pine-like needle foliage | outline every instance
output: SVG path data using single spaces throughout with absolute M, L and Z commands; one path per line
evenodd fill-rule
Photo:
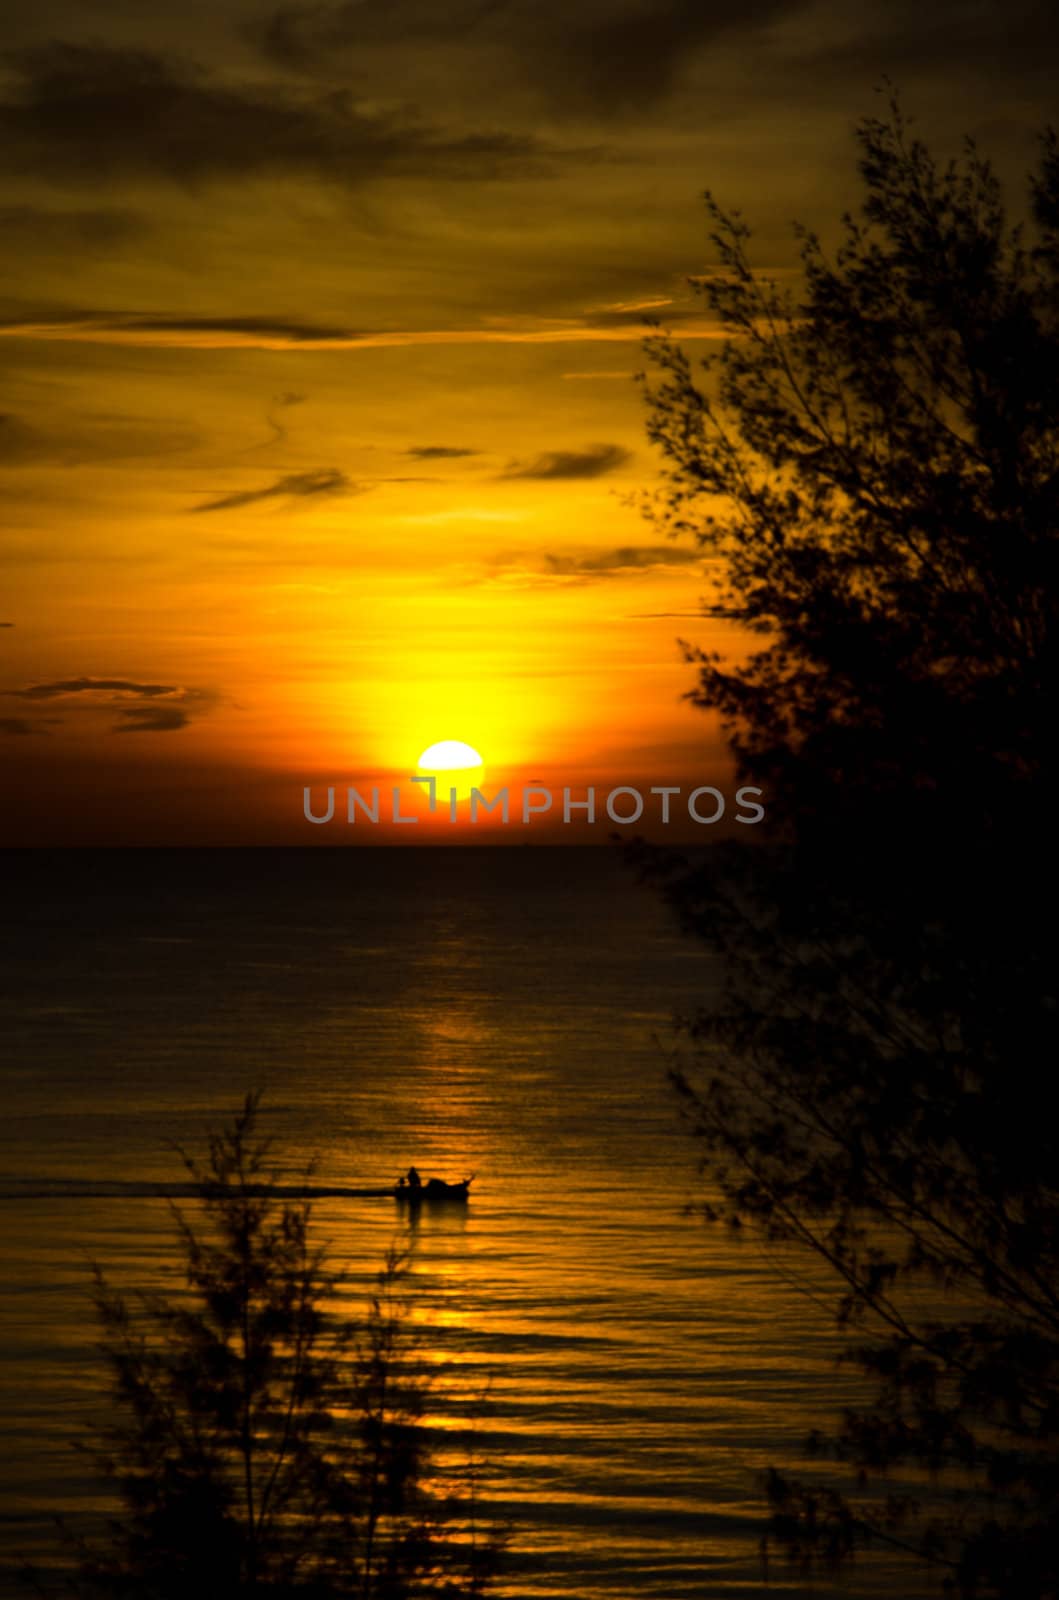
M 87 1592 L 133 1600 L 331 1600 L 412 1600 L 416 1597 L 477 1597 L 486 1593 L 496 1554 L 496 1539 L 463 1533 L 467 1509 L 442 1489 L 422 1421 L 431 1381 L 400 1293 L 401 1262 L 389 1256 L 365 1318 L 354 1323 L 335 1314 L 338 1279 L 311 1238 L 309 1202 L 278 1197 L 267 1167 L 270 1147 L 256 1136 L 257 1098 L 251 1095 L 230 1127 L 211 1139 L 206 1161 L 183 1157 L 199 1198 L 195 1219 L 173 1207 L 187 1274 L 187 1293 L 179 1297 L 141 1296 L 133 1303 L 114 1291 L 97 1269 L 94 1297 L 112 1378 L 113 1419 L 95 1453 L 123 1503 L 106 1550 L 83 1549 L 80 1584 Z
M 827 1442 L 877 1489 L 891 1469 L 937 1476 L 939 1489 L 888 1503 L 878 1494 L 844 1500 L 771 1474 L 777 1529 L 796 1552 L 842 1555 L 863 1537 L 882 1534 L 929 1556 L 960 1594 L 1034 1600 L 1059 1594 L 1059 1132 L 1050 1091 L 1057 1049 L 1055 833 L 1059 546 L 1059 150 L 1047 136 L 1024 226 L 1010 224 L 994 172 L 970 145 L 962 160 L 939 166 L 894 105 L 859 129 L 863 203 L 833 255 L 803 233 L 801 277 L 785 289 L 753 270 L 745 222 L 708 202 L 718 266 L 698 287 L 729 337 L 699 375 L 671 340 L 653 340 L 650 433 L 667 458 L 657 514 L 671 531 L 698 539 L 717 579 L 715 612 L 758 637 L 740 659 L 698 651 L 697 703 L 721 713 L 742 779 L 764 789 L 771 841 L 719 846 L 706 866 L 664 867 L 687 925 L 724 958 L 725 995 L 698 1017 L 676 1082 L 700 1140 L 718 1214 L 803 1245 L 828 1264 L 853 1356 L 877 1382 L 876 1401 L 849 1415 Z

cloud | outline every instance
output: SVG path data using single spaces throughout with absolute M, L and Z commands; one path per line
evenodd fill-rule
M 0 318 L 0 335 L 66 341 L 143 345 L 156 347 L 227 348 L 296 348 L 310 346 L 341 349 L 368 337 L 346 327 L 278 316 L 177 316 L 70 309 L 52 313 Z
M 31 173 L 94 186 L 125 178 L 159 177 L 183 184 L 272 174 L 308 173 L 350 189 L 388 175 L 455 181 L 549 174 L 560 153 L 532 135 L 495 130 L 452 131 L 430 125 L 406 113 L 386 112 L 358 103 L 347 90 L 305 93 L 276 85 L 225 82 L 197 66 L 145 51 L 54 41 L 45 45 L 7 52 L 5 60 L 14 81 L 12 94 L 0 104 L 0 164 L 21 176 Z
M 27 425 L 22 419 L 10 413 L 0 413 L 0 462 L 14 463 L 20 460 L 32 458 L 38 454 L 39 446 L 39 436 L 36 430 Z
M 639 114 L 669 97 L 694 59 L 730 35 L 749 35 L 776 18 L 805 9 L 805 0 L 615 0 L 581 0 L 577 7 L 555 6 L 559 27 L 541 27 L 533 0 L 523 0 L 519 9 L 526 21 L 526 44 L 534 77 L 546 99 L 556 110 L 614 120 L 633 112 Z
M 654 314 L 662 309 L 673 305 L 673 300 L 671 296 L 664 296 L 657 295 L 647 298 L 639 298 L 635 300 L 610 303 L 601 308 L 604 311 L 626 315 L 647 314 Z
M 504 590 L 534 590 L 579 587 L 590 583 L 643 577 L 646 572 L 664 572 L 667 568 L 700 566 L 703 558 L 700 553 L 671 544 L 655 546 L 626 546 L 601 550 L 585 549 L 543 553 L 527 550 L 508 551 L 497 555 L 489 565 L 469 565 L 457 570 L 452 581 L 458 586 L 484 586 Z M 700 611 L 688 615 L 702 616 Z
M 210 710 L 220 697 L 211 689 L 139 681 L 135 679 L 93 677 L 88 675 L 31 684 L 22 688 L 3 691 L 7 696 L 35 703 L 53 704 L 63 711 L 105 713 L 118 719 L 109 726 L 112 733 L 175 732 L 189 726 L 194 717 Z M 45 731 L 28 723 L 22 729 L 15 726 L 26 719 L 9 717 L 6 732 Z
M 566 319 L 531 318 L 491 319 L 487 324 L 468 328 L 400 328 L 357 330 L 295 318 L 262 316 L 182 317 L 73 309 L 0 318 L 0 337 L 169 348 L 332 349 L 370 349 L 488 344 L 641 343 L 645 335 L 644 320 L 627 313 L 601 313 Z M 680 339 L 724 339 L 726 330 L 705 316 L 690 314 L 680 327 Z
M 876 82 L 886 73 L 901 85 L 940 69 L 951 84 L 957 70 L 968 67 L 977 73 L 988 61 L 994 102 L 1003 104 L 998 85 L 1006 78 L 1011 87 L 1024 92 L 1037 85 L 1053 88 L 1056 68 L 1055 11 L 1041 0 L 1006 0 L 1004 6 L 968 6 L 964 0 L 936 0 L 928 7 L 915 0 L 889 0 L 885 6 L 862 9 L 856 28 L 843 27 L 805 35 L 799 55 L 813 82 L 848 81 L 851 76 L 870 73 Z
M 614 443 L 602 443 L 589 446 L 581 451 L 560 450 L 544 452 L 526 462 L 512 461 L 500 476 L 501 480 L 535 480 L 546 481 L 596 478 L 617 469 L 631 458 L 631 452 Z
M 187 726 L 191 719 L 187 712 L 177 708 L 152 707 L 122 709 L 118 711 L 119 718 L 128 719 L 116 725 L 112 731 L 119 733 L 154 732 L 164 732 L 177 731 Z
M 64 419 L 58 414 L 49 415 L 43 423 L 32 422 L 11 413 L 0 414 L 0 462 L 12 465 L 42 461 L 59 461 L 67 463 L 114 461 L 187 453 L 201 442 L 197 432 L 178 420 L 111 413 L 79 414 Z
M 805 0 L 577 0 L 457 0 L 442 7 L 433 0 L 341 0 L 331 3 L 283 3 L 250 33 L 268 59 L 293 71 L 328 76 L 382 57 L 402 66 L 401 51 L 418 57 L 443 51 L 449 74 L 509 92 L 527 90 L 559 114 L 615 120 L 663 101 L 677 85 L 688 63 L 729 35 L 751 33 L 773 19 L 805 8 Z
M 0 621 L 0 628 L 12 628 L 16 625 L 14 623 L 6 621 Z
M 121 325 L 141 333 L 205 335 L 216 334 L 245 335 L 250 343 L 257 337 L 279 340 L 291 345 L 325 343 L 355 339 L 358 335 L 343 327 L 303 323 L 299 320 L 253 316 L 200 317 L 139 316 L 128 319 Z M 296 396 L 286 404 L 297 404 L 301 397 Z
M 653 304 L 597 307 L 586 313 L 586 318 L 593 326 L 601 329 L 628 327 L 637 330 L 642 338 L 647 329 L 680 327 L 688 323 L 694 324 L 702 321 L 702 312 L 692 306 L 676 307 L 669 301 L 660 301 Z
M 295 2 L 282 4 L 246 29 L 247 36 L 275 63 L 289 68 L 315 72 L 334 64 L 336 55 L 351 49 L 362 50 L 409 41 L 441 43 L 467 39 L 496 13 L 506 13 L 510 8 L 508 0 L 450 0 L 443 8 L 434 0 L 388 0 L 386 6 L 357 0 L 304 4 Z
M 22 717 L 0 717 L 0 735 L 7 736 L 27 736 L 44 733 L 48 731 L 39 724 Z
M 204 502 L 189 509 L 194 514 L 199 514 L 234 509 L 278 498 L 304 499 L 322 496 L 365 492 L 361 486 L 355 484 L 340 470 L 332 468 L 287 475 L 262 488 L 230 493 Z
M 57 210 L 25 204 L 0 206 L 0 234 L 10 248 L 41 253 L 57 253 L 75 250 L 80 253 L 109 251 L 133 239 L 141 237 L 148 229 L 145 220 L 132 209 L 112 207 L 76 210 Z
M 661 566 L 678 566 L 698 564 L 702 559 L 699 551 L 684 549 L 675 545 L 656 546 L 626 546 L 603 552 L 578 555 L 570 554 L 546 554 L 545 559 L 548 570 L 558 575 L 587 578 L 615 576 Z
M 289 431 L 278 414 L 304 404 L 307 398 L 305 394 L 294 391 L 287 391 L 274 397 L 266 414 L 266 420 L 271 436 L 268 442 L 271 446 L 284 442 L 288 436 Z
M 31 685 L 21 689 L 5 691 L 11 696 L 28 700 L 51 700 L 86 694 L 111 696 L 130 695 L 144 699 L 151 699 L 179 694 L 178 686 L 146 683 L 125 679 L 103 679 L 84 676 L 78 678 L 66 679 Z
M 421 460 L 434 460 L 463 458 L 479 455 L 479 451 L 468 448 L 441 446 L 416 446 L 408 449 L 405 454 Z

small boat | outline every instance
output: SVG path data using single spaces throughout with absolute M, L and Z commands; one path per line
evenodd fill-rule
M 395 1186 L 393 1193 L 398 1201 L 413 1204 L 445 1202 L 467 1203 L 472 1178 L 450 1183 L 438 1178 L 432 1178 L 419 1186 L 412 1186 L 403 1180 Z

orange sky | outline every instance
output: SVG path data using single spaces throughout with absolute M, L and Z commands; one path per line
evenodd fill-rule
M 625 500 L 649 480 L 639 399 L 628 375 L 638 347 L 586 347 L 597 376 L 572 378 L 567 346 L 304 351 L 136 350 L 48 344 L 63 360 L 47 381 L 60 390 L 63 417 L 88 415 L 101 388 L 123 396 L 107 433 L 143 433 L 145 455 L 14 464 L 8 476 L 23 492 L 6 606 L 17 626 L 4 632 L 5 714 L 34 730 L 4 745 L 47 788 L 89 785 L 93 793 L 156 791 L 155 808 L 199 811 L 202 785 L 265 786 L 281 836 L 298 837 L 302 781 L 406 775 L 432 740 L 461 737 L 479 748 L 493 776 L 512 781 L 547 770 L 558 782 L 696 771 L 704 761 L 705 719 L 680 700 L 691 681 L 676 636 L 709 637 L 696 605 L 709 584 L 694 550 L 665 543 Z M 194 415 L 196 439 L 177 439 L 181 418 Z M 139 838 L 143 820 L 131 816 L 115 828 Z M 172 428 L 172 449 L 156 444 Z
M 154 8 L 49 0 L 11 21 L 0 88 L 0 229 L 11 248 L 0 294 L 0 531 L 4 576 L 0 599 L 0 840 L 5 843 L 319 843 L 301 817 L 301 786 L 409 774 L 427 743 L 458 737 L 482 751 L 490 783 L 729 782 L 716 725 L 681 699 L 694 680 L 677 638 L 720 649 L 739 645 L 696 613 L 710 582 L 693 547 L 664 542 L 629 501 L 657 480 L 635 383 L 647 315 L 704 349 L 714 336 L 684 278 L 708 265 L 697 195 L 705 185 L 757 217 L 761 267 L 786 273 L 795 259 L 787 222 L 832 218 L 853 192 L 851 123 L 873 107 L 871 86 L 890 65 L 934 135 L 985 128 L 1002 157 L 1023 164 L 1051 82 L 1034 47 L 1032 7 L 1020 32 L 983 17 L 943 41 L 912 7 L 895 28 L 893 7 L 824 8 L 783 0 L 747 12 L 712 3 L 585 0 L 582 8 L 394 0 L 391 6 L 206 3 Z

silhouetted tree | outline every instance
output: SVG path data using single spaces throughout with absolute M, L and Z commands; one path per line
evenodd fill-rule
M 391 1253 L 366 1316 L 359 1324 L 334 1315 L 338 1280 L 311 1239 L 309 1202 L 279 1198 L 266 1168 L 269 1146 L 255 1135 L 258 1099 L 251 1095 L 230 1128 L 211 1139 L 205 1163 L 183 1156 L 198 1193 L 198 1222 L 173 1207 L 187 1270 L 187 1293 L 180 1297 L 142 1296 L 131 1304 L 96 1273 L 95 1300 L 112 1377 L 115 1414 L 97 1453 L 103 1472 L 119 1492 L 125 1513 L 112 1522 L 109 1549 L 82 1551 L 81 1580 L 90 1592 L 148 1600 L 223 1600 L 252 1595 L 287 1600 L 345 1596 L 369 1600 L 410 1600 L 417 1596 L 477 1597 L 486 1592 L 496 1552 L 495 1538 L 460 1536 L 465 1508 L 440 1490 L 421 1419 L 430 1384 L 399 1289 L 402 1263 Z
M 1059 151 L 1048 135 L 1025 224 L 1009 225 L 994 172 L 969 144 L 961 160 L 940 168 L 893 104 L 858 130 L 864 198 L 832 257 L 812 233 L 801 233 L 801 274 L 784 288 L 751 269 L 747 226 L 706 197 L 719 270 L 695 282 L 728 336 L 698 374 L 666 336 L 651 340 L 650 433 L 667 460 L 655 514 L 672 534 L 695 537 L 713 564 L 717 616 L 751 636 L 732 656 L 688 649 L 700 672 L 694 700 L 720 712 L 741 778 L 765 790 L 769 840 L 718 845 L 705 863 L 654 860 L 687 924 L 724 957 L 724 994 L 695 1018 L 673 1078 L 701 1142 L 713 1213 L 804 1245 L 829 1265 L 854 1358 L 877 1380 L 876 1397 L 821 1443 L 874 1479 L 898 1466 L 938 1474 L 952 1493 L 853 1498 L 770 1474 L 776 1528 L 795 1552 L 843 1555 L 860 1539 L 882 1534 L 933 1559 L 960 1594 L 1036 1600 L 1059 1593 L 1059 1127 L 1051 1107 L 1056 1041 L 1056 688 L 1059 504 Z

